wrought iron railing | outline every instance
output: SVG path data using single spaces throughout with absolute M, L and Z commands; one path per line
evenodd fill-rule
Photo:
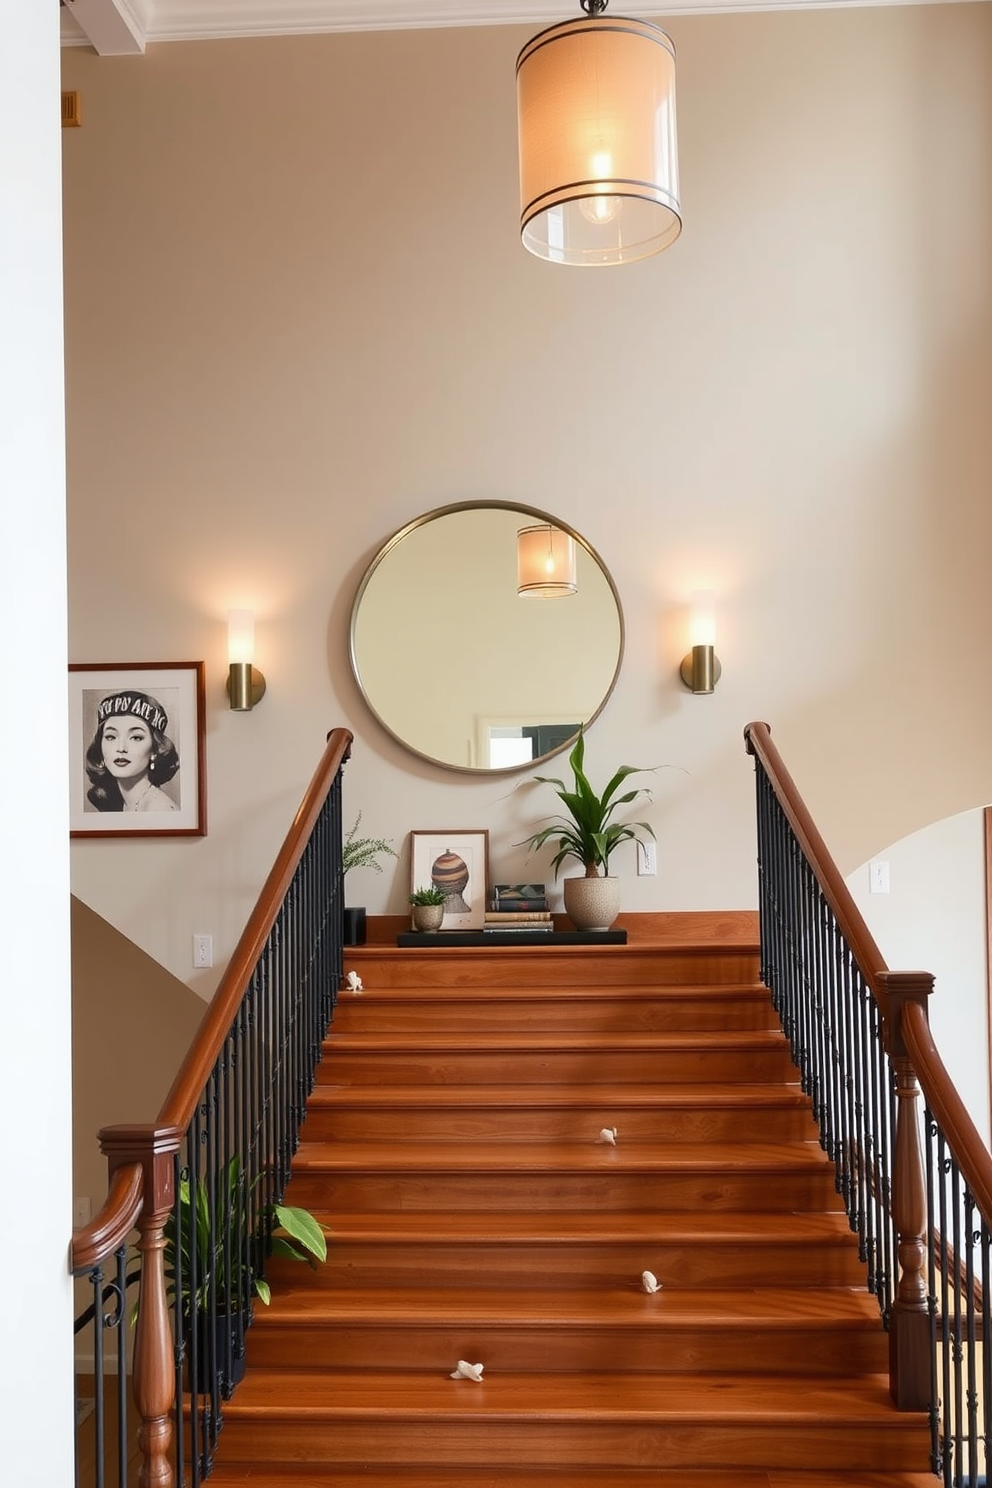
M 110 1166 L 111 1192 L 95 1221 L 73 1237 L 73 1271 L 93 1289 L 93 1312 L 83 1325 L 94 1337 L 94 1403 L 86 1450 L 95 1454 L 94 1488 L 127 1488 L 129 1345 L 133 1336 L 130 1378 L 142 1479 L 161 1488 L 195 1488 L 209 1475 L 226 1401 L 242 1371 L 256 1283 L 263 1281 L 275 1203 L 281 1200 L 340 982 L 342 949 L 341 772 L 350 750 L 351 733 L 335 730 L 199 1031 L 154 1125 L 105 1128 L 99 1137 Z M 109 1388 L 104 1334 L 113 1331 L 117 1386 Z M 135 1230 L 134 1264 L 126 1270 L 126 1241 Z M 126 1299 L 128 1275 L 138 1279 L 134 1306 Z
M 898 1408 L 930 1413 L 933 1469 L 949 1488 L 985 1488 L 989 1454 L 986 1424 L 992 1417 L 992 1357 L 984 1345 L 989 1335 L 992 1162 L 930 1038 L 926 1007 L 934 979 L 927 973 L 889 971 L 772 741 L 767 724 L 753 723 L 745 731 L 748 752 L 755 757 L 762 968 L 816 1116 L 824 1148 L 835 1163 L 837 1183 L 889 1336 L 890 1392 Z

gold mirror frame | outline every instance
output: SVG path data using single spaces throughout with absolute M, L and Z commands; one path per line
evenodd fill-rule
M 386 561 L 408 537 L 428 525 L 457 514 L 490 511 L 513 513 L 521 526 L 534 521 L 547 523 L 573 537 L 580 555 L 580 563 L 591 564 L 604 583 L 602 601 L 611 600 L 610 621 L 611 633 L 615 625 L 615 662 L 602 690 L 596 685 L 597 701 L 586 718 L 577 719 L 587 728 L 602 711 L 613 692 L 623 660 L 625 637 L 623 611 L 616 585 L 603 560 L 581 534 L 560 519 L 540 509 L 513 502 L 488 500 L 459 502 L 428 511 L 394 532 L 377 552 L 364 572 L 352 605 L 349 628 L 349 655 L 352 671 L 366 706 L 386 733 L 411 754 L 441 768 L 475 776 L 507 775 L 526 769 L 563 751 L 574 741 L 575 733 L 529 761 L 502 766 L 477 765 L 440 757 L 407 738 L 383 714 L 382 689 L 368 684 L 359 655 L 359 631 L 363 601 L 375 580 L 382 581 Z M 418 658 L 414 643 L 418 632 L 430 631 L 429 619 L 414 623 L 412 617 L 409 625 L 392 645 L 397 664 L 392 675 L 407 679 L 428 664 L 422 655 Z M 571 596 L 552 600 L 536 598 L 520 599 L 520 604 L 563 607 L 572 603 Z M 547 659 L 522 647 L 523 658 L 540 666 Z M 601 667 L 604 677 L 609 668 L 609 661 Z

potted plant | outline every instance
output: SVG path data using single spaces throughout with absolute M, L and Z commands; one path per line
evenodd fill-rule
M 584 770 L 584 737 L 581 728 L 568 760 L 574 778 L 571 787 L 557 777 L 535 776 L 534 781 L 553 785 L 567 813 L 552 818 L 550 823 L 524 842 L 532 853 L 551 841 L 558 847 L 553 862 L 556 878 L 562 864 L 572 857 L 584 866 L 584 876 L 564 880 L 565 910 L 576 929 L 608 930 L 619 913 L 619 880 L 609 875 L 609 859 L 622 841 L 643 842 L 645 833 L 653 839 L 656 833 L 647 821 L 624 822 L 613 820 L 615 812 L 643 797 L 652 798 L 649 788 L 641 787 L 618 794 L 621 786 L 633 774 L 647 772 L 640 767 L 621 765 L 600 794 L 595 791 Z
M 422 932 L 437 932 L 440 928 L 444 917 L 447 894 L 443 889 L 435 885 L 415 889 L 409 896 L 409 901 L 412 908 L 412 921 L 414 930 Z
M 262 1272 L 265 1258 L 275 1256 L 305 1261 L 313 1267 L 327 1259 L 325 1232 L 308 1209 L 274 1202 L 262 1207 L 252 1224 L 249 1199 L 251 1188 L 244 1179 L 240 1157 L 235 1155 L 222 1165 L 212 1183 L 207 1175 L 192 1179 L 187 1169 L 180 1175 L 178 1201 L 164 1228 L 164 1260 L 168 1296 L 177 1300 L 187 1338 L 195 1332 L 196 1356 L 195 1388 L 199 1392 L 209 1391 L 213 1360 L 225 1372 L 230 1359 L 230 1374 L 224 1385 L 231 1389 L 244 1375 L 242 1310 L 247 1310 L 253 1295 L 268 1306 L 272 1291 Z
M 354 823 L 344 839 L 342 847 L 342 874 L 347 875 L 352 869 L 368 867 L 381 874 L 383 870 L 379 859 L 383 854 L 398 857 L 389 840 L 357 836 L 361 818 L 360 811 Z M 366 911 L 364 907 L 346 907 L 344 909 L 344 923 L 343 940 L 346 945 L 360 945 L 366 942 Z

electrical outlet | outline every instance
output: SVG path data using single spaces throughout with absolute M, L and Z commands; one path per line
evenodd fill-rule
M 637 843 L 637 872 L 639 876 L 654 876 L 657 872 L 657 844 L 652 840 Z
M 869 864 L 869 892 L 873 894 L 886 894 L 890 893 L 889 872 L 889 864 L 887 860 L 871 860 Z
M 213 966 L 212 936 L 208 934 L 194 934 L 193 939 L 193 965 L 195 969 L 209 968 Z

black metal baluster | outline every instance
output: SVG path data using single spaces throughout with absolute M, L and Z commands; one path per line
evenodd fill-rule
M 979 1336 L 981 1348 L 982 1386 L 980 1417 L 982 1428 L 981 1440 L 982 1444 L 980 1463 L 982 1475 L 987 1479 L 989 1474 L 989 1434 L 992 1406 L 992 1336 L 990 1332 L 990 1233 L 984 1219 L 980 1218 L 979 1242 L 981 1259 L 981 1305 L 979 1325 Z
M 964 1295 L 963 1299 L 967 1355 L 966 1366 L 965 1396 L 967 1409 L 968 1460 L 969 1484 L 974 1488 L 978 1481 L 978 1411 L 975 1312 L 975 1280 L 973 1247 L 976 1242 L 974 1201 L 966 1185 L 963 1192 Z
M 927 1277 L 931 1356 L 935 1361 L 939 1360 L 941 1343 L 938 1321 L 939 1302 L 936 1248 L 933 1239 L 939 1232 L 939 1223 L 935 1208 L 935 1145 L 937 1138 L 936 1124 L 928 1107 L 924 1110 L 924 1143 L 927 1231 L 932 1240 L 927 1249 Z M 941 1474 L 940 1427 L 940 1416 L 937 1374 L 935 1370 L 931 1391 L 929 1418 L 931 1445 L 930 1468 L 935 1475 Z
M 118 1488 L 127 1488 L 128 1438 L 128 1399 L 127 1338 L 127 1245 L 120 1247 L 116 1253 L 116 1272 L 113 1290 L 115 1309 L 113 1314 L 104 1318 L 104 1326 L 116 1329 L 117 1357 L 117 1470 Z
M 104 1274 L 102 1266 L 98 1266 L 90 1273 L 93 1279 L 94 1309 L 93 1335 L 94 1343 L 94 1433 L 97 1488 L 102 1488 L 105 1483 L 105 1372 L 103 1326 L 103 1292 Z

